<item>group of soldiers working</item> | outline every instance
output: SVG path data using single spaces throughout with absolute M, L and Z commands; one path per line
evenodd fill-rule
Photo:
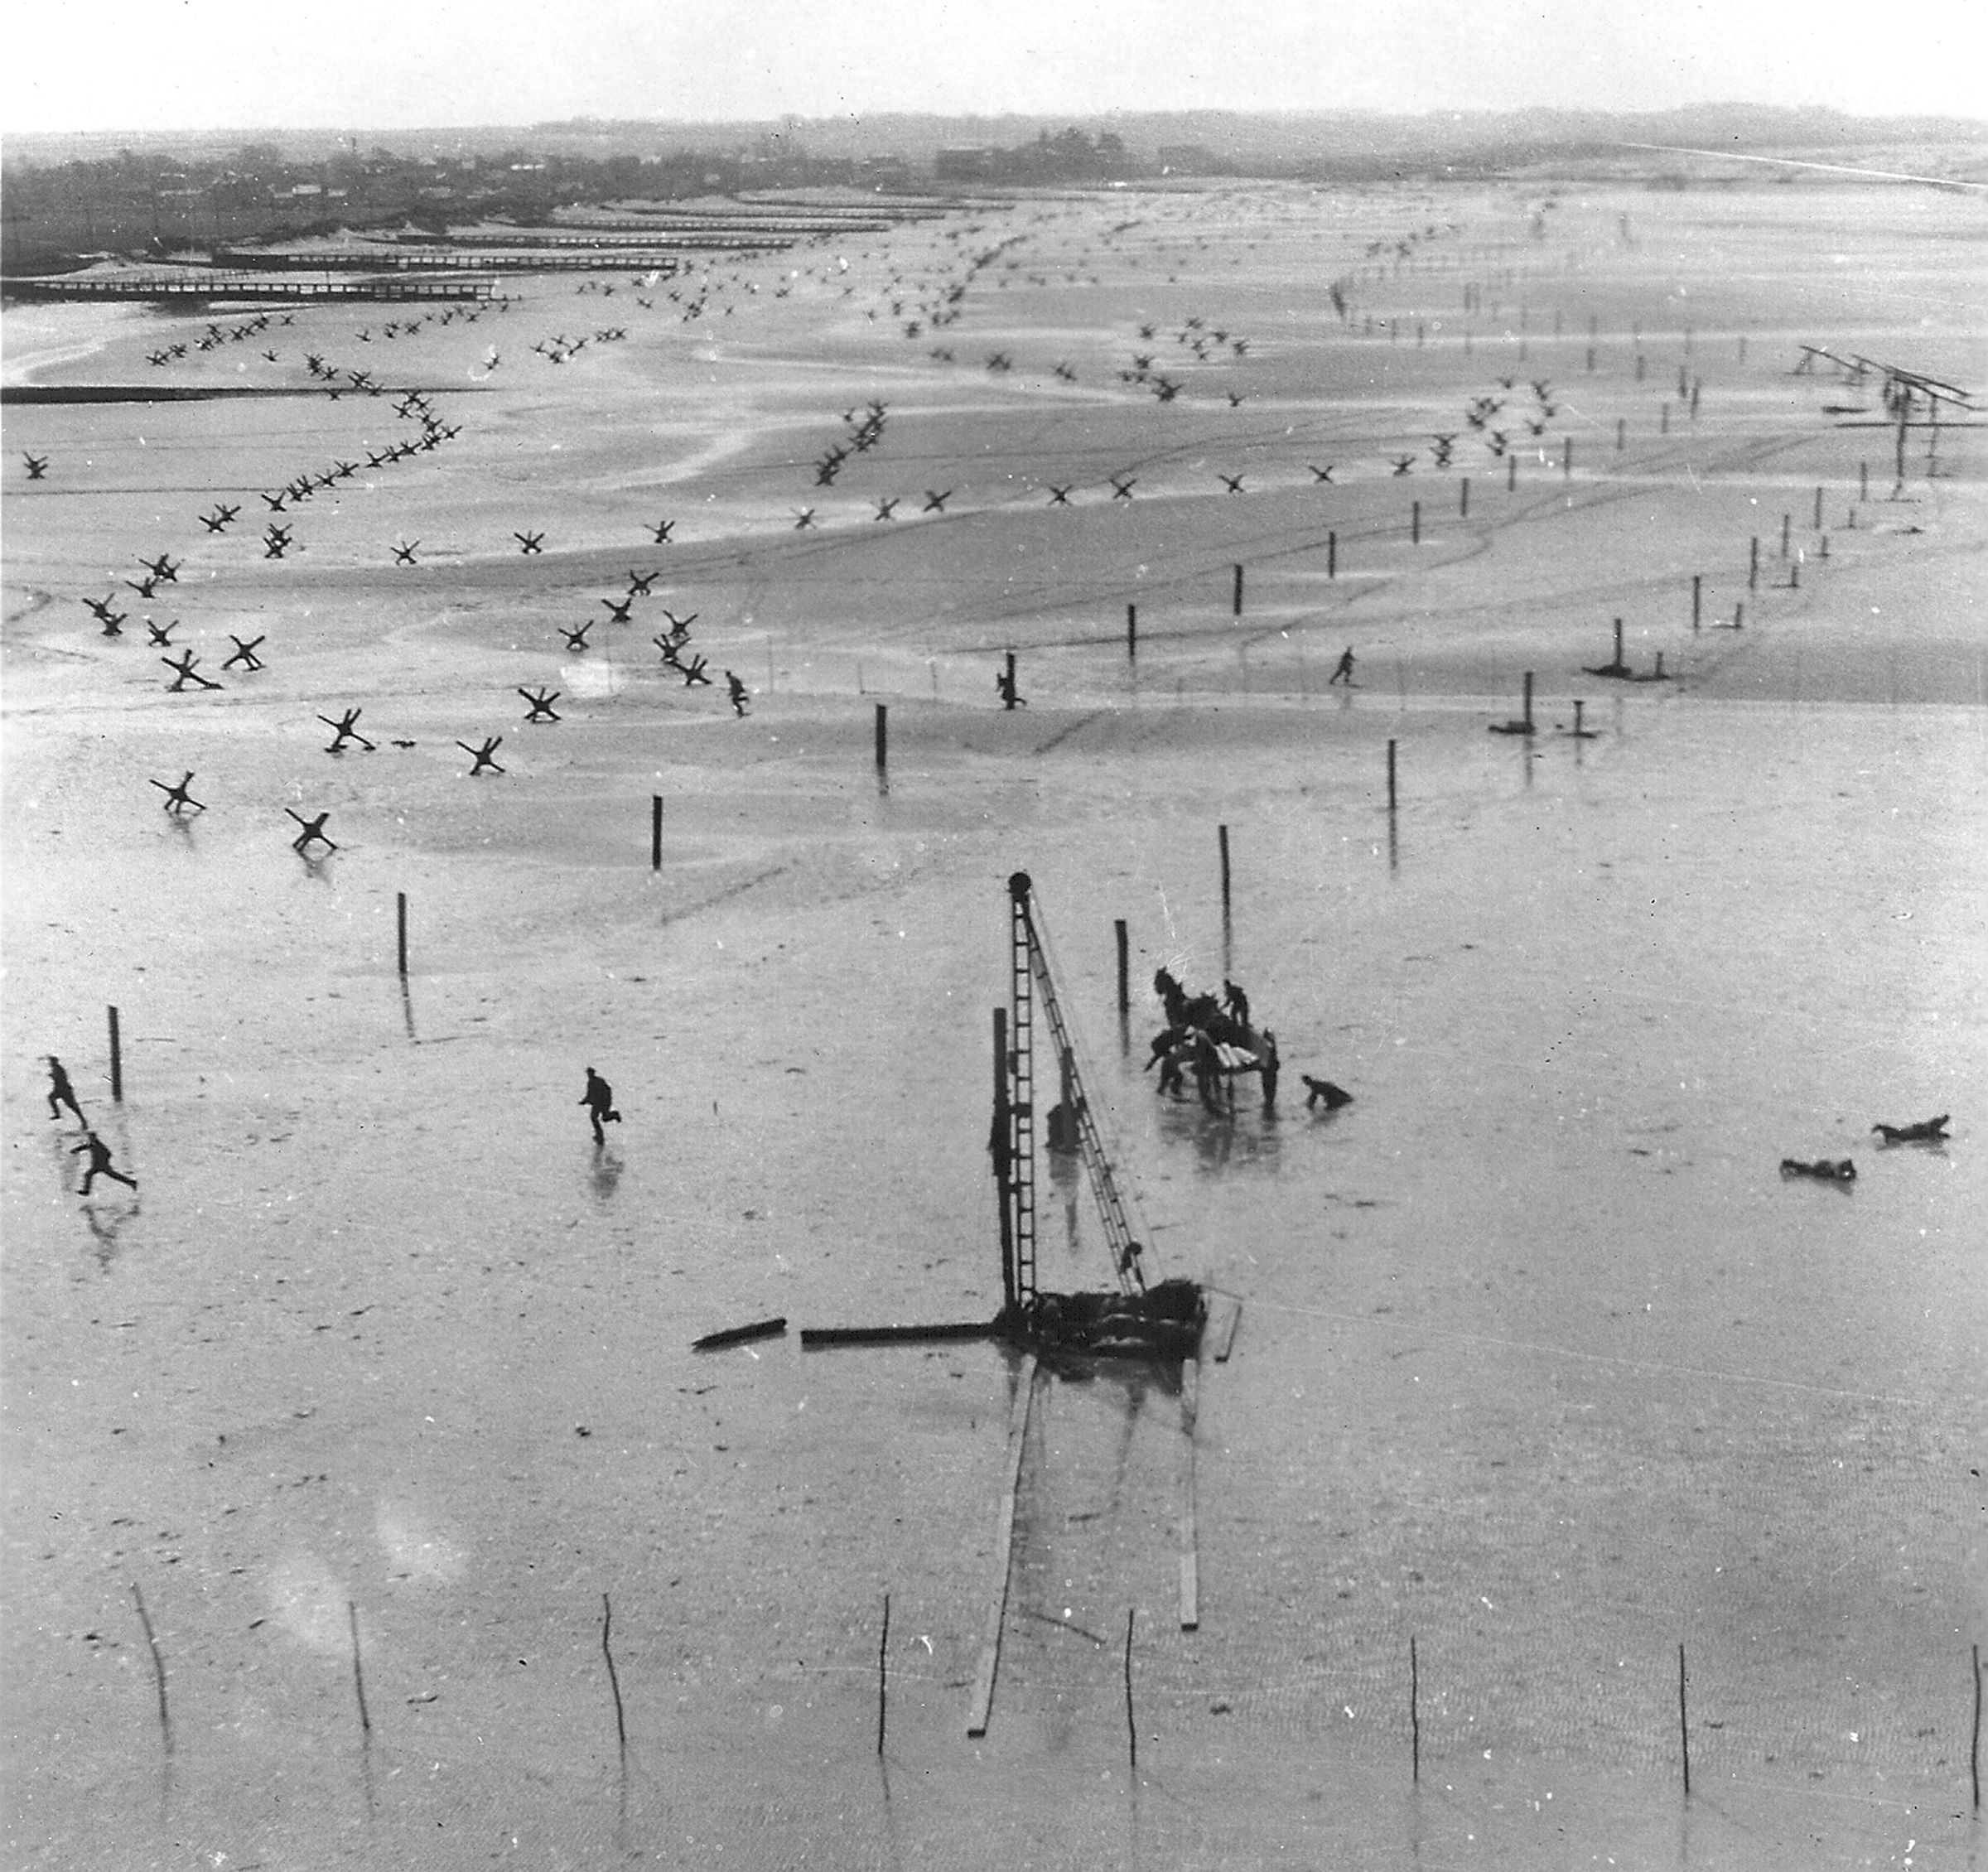
M 1154 987 L 1165 1010 L 1167 1025 L 1152 1039 L 1147 1067 L 1160 1065 L 1158 1089 L 1163 1095 L 1180 1090 L 1191 1070 L 1201 1102 L 1209 1111 L 1220 1112 L 1233 1108 L 1233 1080 L 1238 1074 L 1256 1070 L 1261 1076 L 1266 1108 L 1274 1105 L 1281 1064 L 1275 1035 L 1268 1029 L 1258 1033 L 1251 1028 L 1248 996 L 1238 985 L 1225 977 L 1220 1000 L 1209 992 L 1191 996 L 1176 977 L 1163 967 L 1155 973 Z M 1223 1058 L 1223 1048 L 1252 1057 L 1245 1061 Z

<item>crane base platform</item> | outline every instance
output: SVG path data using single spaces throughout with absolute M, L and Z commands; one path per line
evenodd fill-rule
M 1199 1283 L 1185 1278 L 1163 1281 L 1142 1293 L 1130 1295 L 1115 1292 L 1042 1293 L 1003 1310 L 994 1323 L 996 1337 L 1038 1353 L 1151 1360 L 1175 1360 L 1195 1358 L 1208 1315 L 1207 1295 Z

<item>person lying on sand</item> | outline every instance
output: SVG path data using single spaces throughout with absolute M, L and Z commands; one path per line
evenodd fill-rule
M 1908 1142 L 1946 1141 L 1950 1114 L 1942 1114 L 1937 1117 L 1901 1127 L 1878 1122 L 1871 1128 L 1881 1136 L 1884 1143 L 1888 1146 Z
M 1846 1183 L 1855 1180 L 1856 1174 L 1853 1161 L 1848 1159 L 1836 1160 L 1820 1159 L 1812 1163 L 1785 1157 L 1779 1165 L 1783 1177 L 1799 1176 Z

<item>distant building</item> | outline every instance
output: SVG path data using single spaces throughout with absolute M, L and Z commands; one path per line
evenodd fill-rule
M 942 147 L 935 155 L 934 172 L 937 181 L 967 181 L 985 179 L 992 171 L 997 152 L 991 145 L 958 145 Z

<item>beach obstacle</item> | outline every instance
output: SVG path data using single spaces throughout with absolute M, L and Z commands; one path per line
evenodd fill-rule
M 1122 1016 L 1129 1012 L 1129 943 L 1127 923 L 1121 918 L 1114 922 L 1117 971 L 1117 1006 Z
M 189 789 L 195 774 L 194 770 L 186 770 L 180 783 L 170 785 L 156 779 L 150 779 L 148 783 L 166 794 L 163 809 L 176 817 L 185 810 L 205 811 L 205 804 L 191 798 Z
M 552 706 L 562 692 L 542 689 L 535 692 L 519 687 L 515 692 L 527 702 L 529 712 L 525 719 L 528 724 L 558 721 L 561 718 Z
M 1132 1662 L 1136 1609 L 1128 1609 L 1124 1649 L 1123 1673 L 1126 1717 L 1127 1726 L 1130 1770 L 1136 1776 L 1137 1769 L 1137 1742 L 1134 1707 Z
M 292 842 L 293 850 L 307 856 L 309 845 L 314 842 L 322 843 L 329 852 L 339 848 L 321 829 L 329 818 L 328 810 L 307 821 L 292 809 L 285 808 L 286 813 L 302 829 Z
M 1420 1743 L 1419 1702 L 1419 1659 L 1416 1638 L 1411 1633 L 1409 1644 L 1411 1765 L 1411 1784 L 1419 1785 Z
M 625 1709 L 618 1681 L 618 1674 L 611 1647 L 611 1604 L 609 1595 L 604 1591 L 601 1633 L 601 1648 L 615 1715 L 619 1757 L 624 1775 L 626 1768 L 627 1739 Z
M 1126 618 L 1126 637 L 1128 661 L 1136 660 L 1137 612 L 1136 603 L 1127 603 Z
M 1468 519 L 1469 514 L 1470 480 L 1468 475 L 1460 478 L 1459 515 L 1460 519 Z
M 1394 739 L 1390 739 L 1387 745 L 1387 810 L 1392 817 L 1397 810 L 1397 743 Z
M 408 900 L 405 892 L 396 892 L 397 924 L 397 958 L 398 973 L 404 979 L 408 973 Z
M 169 1759 L 174 1751 L 167 1696 L 166 1673 L 155 1632 L 140 1589 L 135 1580 L 128 1582 L 147 1647 L 154 1674 L 157 1706 L 164 1752 Z
M 113 1102 L 122 1102 L 123 1082 L 119 1011 L 115 1005 L 108 1007 L 108 1019 L 111 1089 Z
M 875 765 L 879 773 L 883 773 L 887 769 L 887 705 L 880 702 L 875 705 L 874 742 Z
M 1221 904 L 1224 923 L 1228 921 L 1231 908 L 1231 871 L 1229 829 L 1226 823 L 1218 827 L 1218 852 Z
M 1338 552 L 1338 542 L 1336 531 L 1329 531 L 1327 543 L 1327 575 L 1329 579 L 1336 579 Z
M 660 795 L 652 795 L 651 831 L 651 871 L 660 871 L 662 860 L 662 837 L 663 798 Z
M 1522 681 L 1522 712 L 1520 718 L 1499 724 L 1490 724 L 1489 731 L 1505 735 L 1530 736 L 1536 733 L 1532 709 L 1534 673 L 1529 671 L 1524 673 Z
M 887 1590 L 883 1596 L 883 1612 L 878 1655 L 878 1692 L 876 1752 L 880 1759 L 885 1752 L 887 1704 L 887 1652 L 890 1624 L 890 1595 Z
M 364 1687 L 360 1649 L 359 1625 L 355 1602 L 348 1599 L 348 1608 L 351 1658 L 357 1706 L 363 1739 L 369 1739 L 371 1726 Z
M 1421 503 L 1418 499 L 1411 502 L 1411 545 L 1419 545 L 1421 541 Z
M 1518 457 L 1514 452 L 1507 455 L 1507 490 L 1509 494 L 1516 490 Z
M 1693 574 L 1691 584 L 1691 627 L 1695 631 L 1700 629 L 1701 620 L 1702 586 L 1702 574 Z
M 1243 611 L 1244 580 L 1244 567 L 1238 562 L 1233 569 L 1232 616 L 1240 619 Z

